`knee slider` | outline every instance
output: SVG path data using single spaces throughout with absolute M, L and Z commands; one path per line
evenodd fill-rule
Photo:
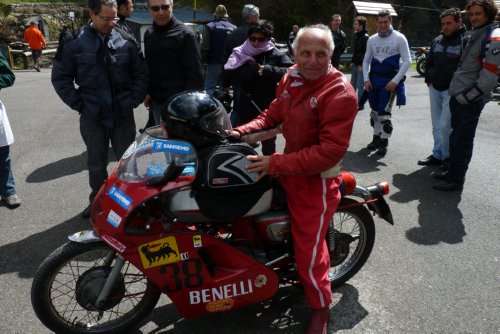
M 381 122 L 383 131 L 389 134 L 391 134 L 393 130 L 392 122 L 390 120 L 386 120 L 386 121 Z
M 391 115 L 383 115 L 379 117 L 382 129 L 383 137 L 388 138 L 391 134 L 393 130 L 393 128 L 391 120 Z

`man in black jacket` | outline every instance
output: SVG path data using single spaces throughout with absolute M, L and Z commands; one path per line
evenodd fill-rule
M 207 24 L 201 47 L 202 59 L 206 65 L 205 82 L 205 91 L 211 96 L 219 82 L 220 76 L 222 72 L 225 61 L 224 49 L 227 36 L 237 27 L 229 22 L 226 7 L 223 5 L 218 5 L 214 13 L 215 19 Z
M 148 70 L 135 44 L 127 39 L 115 29 L 117 18 L 117 5 L 115 0 L 88 0 L 90 21 L 75 39 L 64 44 L 61 60 L 54 61 L 51 80 L 56 92 L 65 103 L 80 114 L 80 132 L 87 148 L 87 162 L 89 173 L 89 182 L 92 190 L 89 199 L 91 203 L 107 177 L 108 149 L 110 140 L 116 157 L 119 159 L 134 140 L 136 131 L 133 110 L 145 99 L 148 82 Z M 90 216 L 90 204 L 81 215 L 86 218 Z
M 331 24 L 331 29 L 334 41 L 334 45 L 335 45 L 333 53 L 331 60 L 332 65 L 337 69 L 339 69 L 340 62 L 340 58 L 342 54 L 345 50 L 347 45 L 346 44 L 346 36 L 345 32 L 340 29 L 341 21 L 341 14 L 333 14 Z
M 463 37 L 466 30 L 462 22 L 459 8 L 452 8 L 444 11 L 440 16 L 442 29 L 441 34 L 434 39 L 431 45 L 426 64 L 425 73 L 425 81 L 429 87 L 430 104 L 434 143 L 432 154 L 426 158 L 418 161 L 418 165 L 426 166 L 443 164 L 443 169 L 447 168 L 447 159 L 449 155 L 449 138 L 451 131 L 451 117 L 449 105 L 450 98 L 448 91 L 453 75 L 457 68 L 463 48 Z
M 204 90 L 203 71 L 199 45 L 195 33 L 187 26 L 173 16 L 173 0 L 148 0 L 148 7 L 153 20 L 153 25 L 144 33 L 145 59 L 150 72 L 150 83 L 147 96 L 143 104 L 148 108 L 152 108 L 156 124 L 160 125 L 161 111 L 166 101 L 172 96 L 186 90 Z
M 350 66 L 351 68 L 351 83 L 355 90 L 357 90 L 358 105 L 358 109 L 360 110 L 364 109 L 362 103 L 360 103 L 364 90 L 364 86 L 363 69 L 362 65 L 366 49 L 367 42 L 369 38 L 368 32 L 366 30 L 367 19 L 362 16 L 357 16 L 354 20 L 353 27 L 354 33 L 353 50 L 352 54 L 353 54 Z

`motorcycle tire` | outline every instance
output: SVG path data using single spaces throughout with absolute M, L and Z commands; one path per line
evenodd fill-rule
M 84 243 L 68 242 L 51 253 L 42 263 L 35 274 L 32 285 L 31 294 L 32 305 L 36 314 L 43 324 L 54 332 L 68 334 L 95 333 L 124 333 L 128 332 L 152 311 L 157 303 L 161 293 L 138 269 L 128 262 L 125 263 L 118 278 L 113 286 L 104 306 L 97 310 L 93 303 L 111 269 L 116 252 L 109 248 L 104 242 Z M 109 258 L 111 262 L 111 266 L 104 264 Z
M 426 75 L 425 74 L 425 70 L 426 58 L 422 58 L 418 60 L 416 64 L 416 69 L 418 73 L 422 76 Z
M 363 205 L 356 205 L 357 201 L 349 198 L 343 198 L 340 203 L 338 208 L 333 217 L 327 232 L 327 245 L 331 246 L 329 238 L 334 236 L 334 250 L 330 252 L 330 267 L 329 278 L 333 289 L 343 284 L 351 278 L 361 269 L 368 259 L 373 248 L 375 239 L 375 228 L 374 221 L 368 209 Z

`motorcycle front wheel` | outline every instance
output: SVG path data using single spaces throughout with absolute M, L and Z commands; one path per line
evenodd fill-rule
M 375 230 L 374 221 L 368 209 L 363 205 L 358 205 L 355 200 L 348 198 L 343 198 L 330 223 L 327 233 L 326 239 L 330 255 L 330 266 L 329 277 L 332 288 L 338 287 L 350 279 L 360 270 L 367 260 L 373 248 L 375 237 Z
M 94 303 L 115 262 L 116 252 L 109 248 L 104 242 L 84 243 L 69 242 L 54 251 L 39 267 L 34 277 L 31 292 L 32 306 L 37 316 L 45 326 L 57 333 L 73 334 L 88 333 L 124 333 L 137 324 L 153 310 L 161 294 L 159 290 L 146 278 L 142 272 L 128 262 L 124 264 L 118 277 L 114 282 L 108 297 L 102 306 L 98 307 Z
M 416 64 L 416 69 L 418 73 L 422 76 L 426 75 L 425 74 L 425 70 L 426 58 L 422 58 L 418 60 Z

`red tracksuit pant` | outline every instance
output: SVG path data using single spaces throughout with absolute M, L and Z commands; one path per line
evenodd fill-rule
M 280 176 L 279 180 L 286 193 L 288 206 L 292 219 L 292 232 L 294 244 L 295 257 L 300 280 L 304 288 L 307 301 L 311 308 L 321 308 L 328 307 L 332 300 L 331 286 L 328 277 L 330 262 L 328 250 L 325 238 L 328 226 L 338 205 L 340 198 L 339 188 L 340 182 L 340 177 L 334 178 L 324 178 L 317 176 Z

